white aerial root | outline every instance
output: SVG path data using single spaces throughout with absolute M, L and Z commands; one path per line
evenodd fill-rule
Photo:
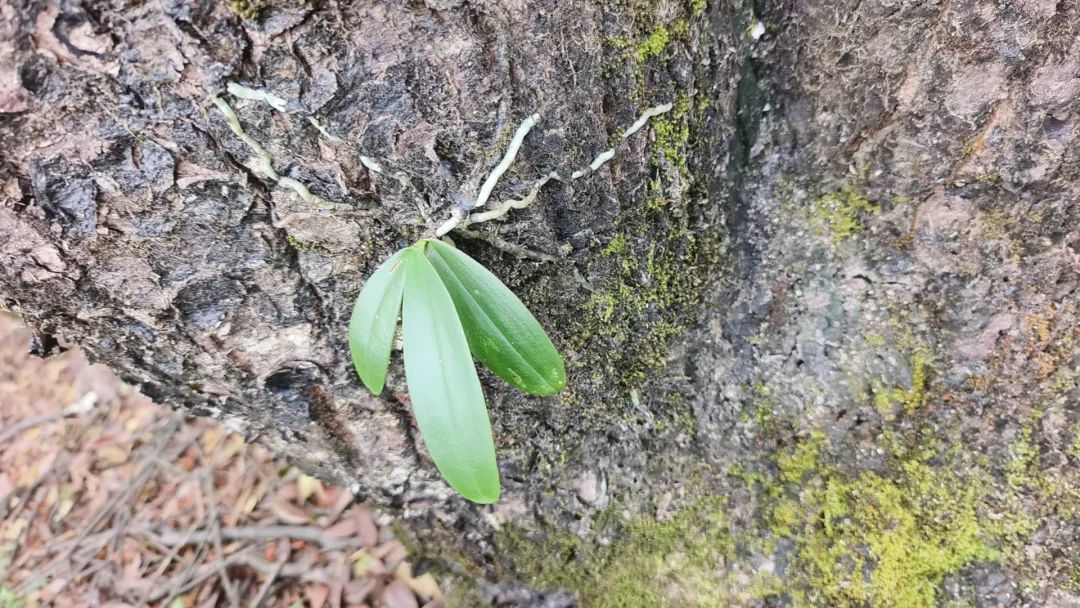
M 314 116 L 308 116 L 307 119 L 310 124 L 314 127 L 325 137 L 329 140 L 335 142 L 342 142 L 342 139 L 330 133 L 324 125 L 319 122 Z
M 506 201 L 502 204 L 487 211 L 476 214 L 470 215 L 468 219 L 468 223 L 478 223 L 496 219 L 506 214 L 510 209 L 522 209 L 531 204 L 538 194 L 540 190 L 546 183 L 552 179 L 557 179 L 559 175 L 555 172 L 551 172 L 536 182 L 524 198 L 517 200 L 512 200 Z
M 244 99 L 264 102 L 280 112 L 286 112 L 287 102 L 283 98 L 279 97 L 268 91 L 249 88 L 234 82 L 227 82 L 227 89 L 229 93 L 239 98 Z
M 540 118 L 539 114 L 533 114 L 522 121 L 509 145 L 505 154 L 501 161 L 492 171 L 482 186 L 473 207 L 483 207 L 498 181 L 515 159 L 518 151 L 525 137 Z
M 384 169 L 379 163 L 369 157 L 360 154 L 359 158 L 362 164 L 368 169 L 376 173 L 383 173 Z
M 571 180 L 575 180 L 589 173 L 597 170 L 604 164 L 613 158 L 615 154 L 615 149 L 613 148 L 605 151 L 598 155 L 587 168 L 575 171 L 571 176 Z
M 297 193 L 304 202 L 323 209 L 335 209 L 334 204 L 312 193 L 308 187 L 300 182 L 287 176 L 281 176 L 274 170 L 270 153 L 253 138 L 245 133 L 235 112 L 228 103 L 218 96 L 212 100 L 224 117 L 232 132 L 246 144 L 252 152 L 254 156 L 252 163 L 255 168 L 280 185 L 288 188 Z
M 536 182 L 526 196 L 521 199 L 508 201 L 488 211 L 470 215 L 469 210 L 455 207 L 452 217 L 437 228 L 435 233 L 440 238 L 455 229 L 500 218 L 513 209 L 523 209 L 530 205 L 535 199 L 542 187 L 552 179 L 561 180 L 557 172 L 553 171 Z M 514 159 L 525 137 L 539 118 L 539 114 L 533 114 L 521 123 L 502 160 L 492 171 L 481 190 L 474 207 L 479 207 L 485 204 L 500 177 L 507 170 Z M 670 102 L 647 109 L 622 135 L 620 141 L 624 141 L 641 129 L 653 118 L 670 111 L 673 107 Z M 575 171 L 571 174 L 570 181 L 578 179 L 597 170 L 616 155 L 616 147 L 601 152 L 586 168 Z
M 646 125 L 650 119 L 670 111 L 674 106 L 670 103 L 666 103 L 647 109 L 623 134 L 621 139 L 625 140 Z
M 520 123 L 501 160 L 491 171 L 471 206 L 455 206 L 450 217 L 435 230 L 435 236 L 441 237 L 456 229 L 465 229 L 468 225 L 498 219 L 504 216 L 512 209 L 525 209 L 535 200 L 543 186 L 552 180 L 563 180 L 555 170 L 537 180 L 526 195 L 520 199 L 506 201 L 487 211 L 470 215 L 470 210 L 485 206 L 498 182 L 514 161 L 525 138 L 541 117 L 533 113 Z M 244 131 L 236 114 L 223 99 L 215 97 L 213 101 L 224 116 L 231 129 L 254 153 L 252 165 L 271 179 L 296 192 L 305 202 L 321 208 L 332 209 L 334 205 L 311 192 L 303 183 L 286 176 L 279 176 L 273 168 L 271 154 Z M 228 92 L 239 98 L 266 103 L 279 112 L 286 112 L 287 101 L 268 91 L 250 88 L 230 81 L 227 85 Z M 670 111 L 673 107 L 670 102 L 646 109 L 639 117 L 621 136 L 620 143 L 645 127 L 652 118 Z M 573 172 L 568 181 L 575 180 L 594 172 L 614 158 L 618 145 L 599 153 L 588 166 Z M 333 135 L 314 116 L 306 116 L 308 122 L 330 141 L 341 142 L 341 138 Z M 374 159 L 361 155 L 360 162 L 373 173 L 386 174 L 384 167 Z M 391 176 L 404 184 L 409 180 L 399 172 Z

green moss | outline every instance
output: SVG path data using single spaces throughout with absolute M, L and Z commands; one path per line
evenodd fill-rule
M 625 252 L 629 244 L 629 240 L 625 234 L 620 233 L 615 235 L 602 252 L 603 255 L 607 257 L 613 256 Z
M 928 350 L 918 346 L 910 358 L 910 365 L 912 376 L 911 388 L 887 387 L 880 381 L 875 381 L 871 384 L 874 391 L 874 404 L 879 413 L 887 419 L 895 418 L 897 405 L 904 414 L 911 414 L 924 405 L 928 397 L 929 372 L 932 359 Z
M 799 504 L 790 499 L 785 499 L 773 506 L 771 514 L 771 528 L 774 533 L 783 537 L 792 538 L 796 536 L 795 531 L 799 525 L 801 508 Z
M 700 17 L 704 12 L 707 6 L 707 0 L 691 0 L 691 3 L 690 3 L 692 15 L 695 18 Z
M 252 20 L 257 18 L 261 12 L 271 4 L 270 0 L 225 0 L 224 4 L 234 14 L 243 19 Z
M 864 197 L 860 196 L 852 186 L 846 186 L 839 192 L 827 194 L 818 198 L 813 207 L 812 216 L 815 224 L 819 230 L 830 235 L 836 244 L 840 244 L 863 231 L 865 227 L 862 219 L 865 215 L 879 212 L 879 206 L 871 203 Z
M 514 574 L 532 586 L 542 589 L 560 588 L 575 590 L 583 606 L 623 608 L 703 605 L 725 593 L 730 583 L 717 575 L 720 566 L 734 557 L 735 545 L 731 534 L 724 500 L 716 498 L 700 500 L 662 521 L 647 515 L 628 522 L 612 522 L 614 510 L 599 519 L 598 526 L 611 533 L 612 542 L 603 547 L 567 533 L 551 531 L 535 538 L 516 528 L 504 528 L 499 535 L 500 553 L 515 556 L 510 566 Z
M 690 172 L 687 162 L 687 146 L 690 139 L 690 129 L 689 125 L 690 105 L 689 97 L 680 94 L 673 103 L 673 109 L 669 112 L 654 119 L 652 125 L 655 138 L 654 153 L 661 156 L 685 178 L 689 179 Z
M 867 334 L 865 337 L 865 341 L 870 345 L 879 348 L 885 346 L 887 342 L 886 338 L 880 334 Z
M 671 38 L 668 27 L 664 25 L 660 25 L 653 30 L 635 49 L 635 56 L 639 64 L 644 62 L 652 57 L 659 57 L 666 49 Z
M 1072 430 L 1073 438 L 1066 451 L 1068 455 L 1075 459 L 1080 459 L 1080 424 L 1074 425 L 1073 426 Z
M 573 321 L 578 324 L 572 344 L 577 351 L 588 353 L 575 362 L 578 367 L 590 370 L 595 385 L 629 390 L 641 387 L 651 372 L 665 364 L 669 342 L 694 322 L 705 282 L 721 259 L 716 235 L 695 229 L 691 223 L 695 213 L 692 205 L 698 204 L 687 161 L 692 138 L 689 127 L 689 100 L 683 96 L 672 111 L 652 122 L 657 137 L 653 155 L 658 175 L 649 182 L 643 200 L 625 202 L 619 212 L 614 235 L 597 257 L 591 259 L 587 275 L 593 277 L 595 290 Z M 674 406 L 667 412 L 680 418 L 670 429 L 683 428 L 693 418 L 679 415 L 686 406 Z
M 926 451 L 906 452 L 889 465 L 887 473 L 866 471 L 850 477 L 828 465 L 823 455 L 827 442 L 819 432 L 777 457 L 779 496 L 767 509 L 769 529 L 775 535 L 795 541 L 795 558 L 789 587 L 798 592 L 790 594 L 796 605 L 929 607 L 935 605 L 936 591 L 943 577 L 973 562 L 998 559 L 999 555 L 989 542 L 989 534 L 980 528 L 979 498 L 987 490 L 951 469 L 931 467 Z
M 779 477 L 782 482 L 789 483 L 799 483 L 807 473 L 816 470 L 820 451 L 826 440 L 825 436 L 819 431 L 813 431 L 808 439 L 798 443 L 792 451 L 779 454 L 776 463 L 779 470 Z
M 286 240 L 291 248 L 299 252 L 315 250 L 323 247 L 318 242 L 309 242 L 301 241 L 292 235 L 287 233 Z

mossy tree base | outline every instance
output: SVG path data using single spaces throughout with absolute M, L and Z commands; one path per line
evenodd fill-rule
M 76 343 L 157 400 L 226 421 L 312 472 L 399 512 L 420 550 L 457 579 L 457 601 L 528 604 L 559 597 L 589 605 L 979 605 L 1065 605 L 1080 593 L 1075 547 L 1080 425 L 1077 409 L 1079 227 L 1076 74 L 1077 6 L 1034 2 L 1005 6 L 851 1 L 818 5 L 720 1 L 301 3 L 192 1 L 95 7 L 22 4 L 0 16 L 14 53 L 0 68 L 0 139 L 11 144 L 0 164 L 0 298 L 39 331 L 42 352 Z M 674 109 L 620 146 L 612 162 L 572 184 L 551 182 L 528 208 L 476 227 L 481 237 L 455 240 L 521 295 L 569 359 L 570 387 L 555 399 L 526 398 L 484 376 L 506 496 L 490 511 L 460 501 L 439 479 L 415 433 L 399 365 L 392 368 L 386 398 L 372 398 L 353 376 L 344 339 L 350 306 L 366 277 L 389 253 L 434 231 L 458 199 L 472 197 L 522 116 L 542 114 L 494 198 L 518 198 L 540 175 L 582 167 L 617 141 L 642 110 L 669 101 Z M 215 113 L 214 96 L 229 97 L 239 130 Z

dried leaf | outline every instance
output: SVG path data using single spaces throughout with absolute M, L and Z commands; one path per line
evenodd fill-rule
M 331 592 L 327 586 L 320 584 L 308 584 L 304 590 L 304 595 L 310 608 L 322 608 L 326 603 Z
M 381 599 L 386 608 L 419 608 L 419 605 L 413 592 L 405 582 L 400 580 L 390 583 L 384 590 Z
M 298 477 L 296 482 L 297 488 L 298 502 L 302 504 L 308 500 L 313 495 L 322 493 L 322 485 L 320 481 L 308 475 L 303 474 Z
M 371 510 L 365 505 L 355 505 L 350 511 L 351 518 L 356 522 L 357 533 L 361 542 L 364 547 L 374 547 L 378 542 L 378 530 Z
M 333 538 L 340 539 L 351 538 L 357 535 L 357 525 L 354 519 L 348 518 L 324 529 L 324 535 Z
M 275 517 L 281 522 L 298 525 L 311 523 L 311 517 L 308 512 L 292 503 L 278 499 L 276 496 L 271 503 L 271 510 Z

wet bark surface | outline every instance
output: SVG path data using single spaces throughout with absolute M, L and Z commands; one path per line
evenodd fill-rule
M 571 601 L 534 590 L 569 588 L 591 606 L 634 592 L 587 573 L 662 561 L 682 575 L 655 568 L 640 577 L 677 605 L 718 597 L 740 604 L 880 605 L 895 585 L 920 589 L 908 604 L 986 599 L 1010 606 L 1076 601 L 1078 366 L 1076 291 L 1080 260 L 1076 118 L 1080 68 L 1075 6 L 1034 1 L 1009 4 L 871 3 L 753 5 L 749 3 L 567 3 L 553 2 L 272 5 L 179 2 L 97 5 L 3 4 L 0 34 L 11 51 L 0 58 L 0 292 L 4 304 L 39 330 L 42 354 L 74 342 L 160 403 L 219 418 L 319 476 L 399 509 L 435 560 L 464 580 L 485 580 L 474 597 L 511 604 Z M 584 179 L 547 185 L 533 205 L 453 238 L 521 295 L 567 357 L 571 387 L 556 399 L 527 398 L 484 375 L 504 484 L 504 500 L 488 511 L 461 502 L 439 481 L 412 425 L 399 363 L 382 398 L 366 394 L 351 369 L 344 337 L 350 307 L 365 278 L 393 251 L 427 235 L 475 192 L 521 119 L 536 111 L 542 116 L 493 199 L 520 198 L 540 175 L 584 167 L 646 109 L 667 101 L 675 107 L 621 145 L 613 161 Z M 670 529 L 709 498 L 725 498 L 703 521 L 726 530 L 699 551 L 679 552 L 644 531 L 643 520 Z M 896 544 L 943 551 L 933 559 L 898 559 L 885 549 Z M 929 490 L 944 484 L 978 489 L 949 501 Z M 214 97 L 234 110 L 243 137 L 231 128 Z M 892 513 L 890 487 L 928 500 L 898 500 Z M 525 556 L 537 547 L 550 563 L 536 569 Z M 1009 524 L 968 526 L 958 513 Z

